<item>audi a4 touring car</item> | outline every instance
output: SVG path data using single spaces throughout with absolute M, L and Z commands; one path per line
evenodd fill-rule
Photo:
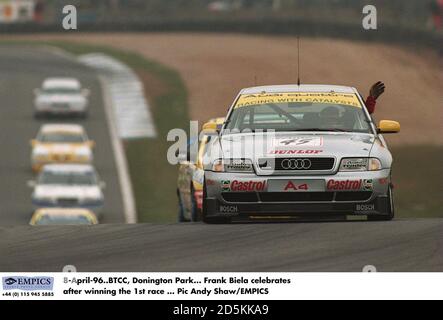
M 212 119 L 203 125 L 199 138 L 189 142 L 189 150 L 197 150 L 195 156 L 192 151 L 187 154 L 180 155 L 179 162 L 179 167 L 177 185 L 177 191 L 179 206 L 178 221 L 182 222 L 197 221 L 201 220 L 201 216 L 203 193 L 204 172 L 203 167 L 203 155 L 205 154 L 207 145 L 213 136 L 217 135 L 217 129 L 220 130 L 224 122 L 224 118 L 215 118 L 217 119 Z
M 34 172 L 38 172 L 44 165 L 54 163 L 69 163 L 90 164 L 93 160 L 93 154 L 92 150 L 95 145 L 93 141 L 89 140 L 87 135 L 82 126 L 70 124 L 48 124 L 41 127 L 35 140 L 31 140 L 31 148 L 32 146 L 31 158 L 32 168 Z
M 352 215 L 365 216 L 370 220 L 391 220 L 394 216 L 393 189 L 391 179 L 392 157 L 382 133 L 398 133 L 401 125 L 394 121 L 383 120 L 376 126 L 365 106 L 361 95 L 352 87 L 325 85 L 284 85 L 249 88 L 242 90 L 235 100 L 217 137 L 211 140 L 204 156 L 204 169 L 203 220 L 209 223 L 225 223 L 237 219 L 320 219 L 345 218 Z
M 104 203 L 104 196 L 102 190 L 105 185 L 100 180 L 93 166 L 89 165 L 71 164 L 51 164 L 43 167 L 36 181 L 29 181 L 28 185 L 34 188 L 32 199 L 33 204 L 36 209 L 43 208 L 83 208 L 88 209 L 100 216 Z
M 88 97 L 90 93 L 89 89 L 83 89 L 79 81 L 73 78 L 49 78 L 44 81 L 41 88 L 34 89 L 35 97 L 34 104 L 35 108 L 34 112 L 34 116 L 38 118 L 44 115 L 51 115 L 55 116 L 66 115 L 74 115 L 83 117 L 87 117 L 88 105 L 89 101 Z

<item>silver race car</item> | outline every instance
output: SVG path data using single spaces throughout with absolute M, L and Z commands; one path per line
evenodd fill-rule
M 377 127 L 369 114 L 360 95 L 355 88 L 329 85 L 288 85 L 247 88 L 241 91 L 232 106 L 218 137 L 211 140 L 204 158 L 205 175 L 203 201 L 203 218 L 206 223 L 226 223 L 238 219 L 342 219 L 352 215 L 367 216 L 369 220 L 391 220 L 394 216 L 394 208 L 391 178 L 392 156 L 381 133 L 395 133 L 400 131 L 400 124 L 394 121 L 382 120 Z
M 34 103 L 35 107 L 34 116 L 38 118 L 44 115 L 54 115 L 58 116 L 63 115 L 78 115 L 84 118 L 87 117 L 90 91 L 87 89 L 83 88 L 78 80 L 73 78 L 48 78 L 43 83 L 41 88 L 35 89 L 35 99 Z

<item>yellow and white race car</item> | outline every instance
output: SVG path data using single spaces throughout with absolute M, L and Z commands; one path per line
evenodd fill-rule
M 30 226 L 53 225 L 94 225 L 98 224 L 98 220 L 95 214 L 91 211 L 87 209 L 77 208 L 43 208 L 35 211 L 30 222 Z
M 201 220 L 201 215 L 203 195 L 203 184 L 204 178 L 203 161 L 202 161 L 208 144 L 214 136 L 218 135 L 217 130 L 220 130 L 224 124 L 225 118 L 217 118 L 211 119 L 203 125 L 200 139 L 189 141 L 189 149 L 193 149 L 193 145 L 199 145 L 195 147 L 199 152 L 195 155 L 191 155 L 191 153 L 180 155 L 178 178 L 177 187 L 177 192 L 179 204 L 179 211 L 178 218 L 179 222 L 197 221 Z
M 48 124 L 42 126 L 36 138 L 31 141 L 32 150 L 31 157 L 32 168 L 34 172 L 39 172 L 44 165 L 48 164 L 63 163 L 86 164 L 91 164 L 93 160 L 93 154 L 92 150 L 95 144 L 93 141 L 89 140 L 84 128 L 80 125 L 68 124 Z

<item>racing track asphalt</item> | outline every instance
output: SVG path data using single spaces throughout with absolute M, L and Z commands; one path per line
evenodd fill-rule
M 371 265 L 384 272 L 443 271 L 443 219 L 417 219 L 386 222 L 357 222 L 250 224 L 219 225 L 187 224 L 156 225 L 150 224 L 128 225 L 101 225 L 90 227 L 22 227 L 0 228 L 0 272 L 61 271 L 64 265 L 73 265 L 81 272 L 103 271 L 170 272 L 245 272 L 340 271 L 361 272 L 364 266 Z
M 34 138 L 40 126 L 44 123 L 54 122 L 79 123 L 84 125 L 91 139 L 96 140 L 95 159 L 95 164 L 102 179 L 107 183 L 107 187 L 104 191 L 105 195 L 105 206 L 103 222 L 112 223 L 124 222 L 122 203 L 113 153 L 104 109 L 100 84 L 95 73 L 82 65 L 61 56 L 46 48 L 9 45 L 0 45 L 0 150 L 1 154 L 0 169 L 0 226 L 15 225 L 23 225 L 29 223 L 32 211 L 31 198 L 32 190 L 27 187 L 27 181 L 33 179 L 30 163 L 30 139 Z M 68 76 L 78 78 L 84 86 L 91 89 L 90 117 L 86 120 L 68 119 L 34 120 L 33 115 L 33 89 L 39 87 L 44 79 L 53 76 Z

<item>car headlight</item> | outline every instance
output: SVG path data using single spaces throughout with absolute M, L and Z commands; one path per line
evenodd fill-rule
M 49 156 L 49 152 L 47 150 L 43 149 L 37 149 L 39 150 L 35 150 L 32 154 L 32 159 L 37 160 L 44 160 Z
M 247 159 L 218 159 L 213 162 L 212 171 L 217 172 L 223 172 L 242 173 L 246 172 L 247 173 L 253 172 L 253 165 L 251 160 Z
M 344 158 L 341 162 L 340 167 L 340 171 L 350 172 L 355 171 L 374 171 L 381 170 L 382 168 L 380 160 L 376 158 Z
M 80 158 L 84 160 L 89 160 L 91 158 L 92 154 L 90 150 L 91 149 L 85 148 L 80 148 L 82 149 L 77 149 L 75 152 L 76 157 Z

